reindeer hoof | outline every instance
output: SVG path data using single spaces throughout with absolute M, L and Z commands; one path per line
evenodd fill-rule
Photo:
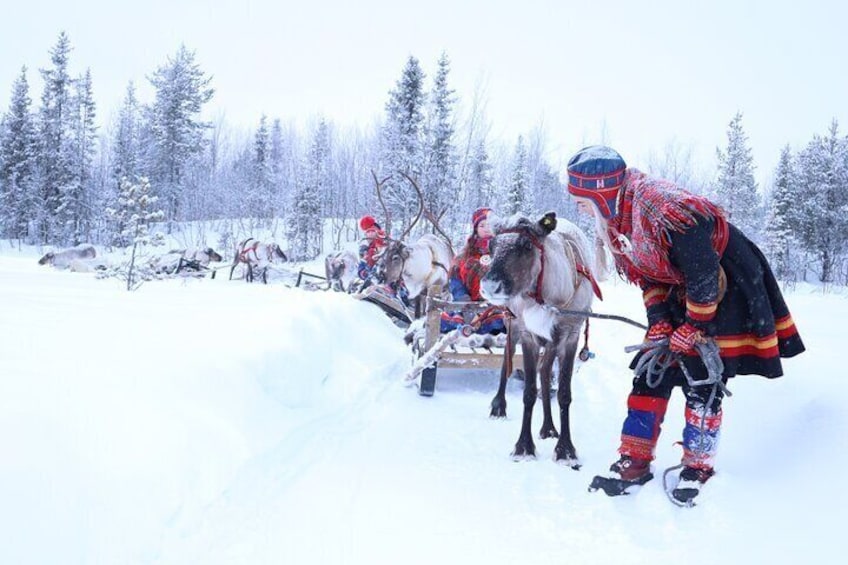
M 570 467 L 574 470 L 579 470 L 582 465 L 577 456 L 575 448 L 568 448 L 563 446 L 557 445 L 554 450 L 553 459 L 557 464 Z
M 511 456 L 514 461 L 532 460 L 536 460 L 535 447 L 533 443 L 525 444 L 520 442 L 516 444 Z
M 491 405 L 490 418 L 506 418 L 506 400 L 497 397 L 493 399 Z

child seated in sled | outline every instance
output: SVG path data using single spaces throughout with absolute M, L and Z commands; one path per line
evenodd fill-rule
M 388 301 L 399 301 L 403 305 L 396 308 L 398 315 L 406 316 L 402 309 L 410 307 L 408 292 L 402 281 L 392 282 L 388 284 L 380 284 L 385 281 L 378 280 L 377 265 L 380 253 L 385 249 L 388 243 L 386 233 L 371 215 L 364 215 L 359 222 L 359 227 L 364 233 L 364 239 L 359 249 L 360 262 L 358 266 L 357 273 L 362 282 L 360 292 L 368 290 L 369 294 L 377 293 L 383 296 L 381 303 Z
M 379 254 L 387 245 L 385 232 L 372 216 L 366 215 L 359 220 L 359 227 L 364 233 L 364 239 L 359 249 L 359 254 L 360 260 L 357 271 L 359 278 L 363 281 L 367 281 L 372 278 L 375 274 L 376 265 Z
M 449 281 L 449 289 L 454 302 L 479 302 L 484 300 L 480 294 L 480 281 L 488 270 L 491 259 L 489 252 L 489 244 L 494 234 L 489 224 L 490 208 L 480 208 L 472 214 L 472 233 L 468 238 L 465 246 L 455 259 L 451 267 Z M 441 316 L 440 329 L 442 333 L 473 323 L 480 321 L 476 315 L 459 312 L 443 312 Z M 489 312 L 481 315 L 485 318 L 476 332 L 482 334 L 488 333 L 497 334 L 505 331 L 503 315 L 495 312 Z

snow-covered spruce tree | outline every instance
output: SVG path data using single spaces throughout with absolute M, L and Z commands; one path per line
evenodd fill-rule
M 479 139 L 471 154 L 469 166 L 466 209 L 473 210 L 482 207 L 492 207 L 495 203 L 493 175 L 493 167 L 490 161 L 485 139 Z
M 329 131 L 326 122 L 322 119 L 315 130 L 313 139 L 308 152 L 289 219 L 287 233 L 290 252 L 294 260 L 309 260 L 314 258 L 321 252 L 323 244 L 323 230 L 322 197 L 326 194 L 329 181 L 330 151 Z
M 3 237 L 13 239 L 26 239 L 28 235 L 28 219 L 35 216 L 38 203 L 37 188 L 34 177 L 36 165 L 37 152 L 36 126 L 31 111 L 31 102 L 26 74 L 27 68 L 23 67 L 19 76 L 13 85 L 9 109 L 4 115 L 2 133 L 0 137 L 0 199 L 0 209 L 2 213 Z
M 37 238 L 43 243 L 61 243 L 62 226 L 57 225 L 57 212 L 62 202 L 61 195 L 68 190 L 74 181 L 75 172 L 72 139 L 72 106 L 71 79 L 68 72 L 68 57 L 71 49 L 69 39 L 63 31 L 54 47 L 50 52 L 52 67 L 40 70 L 44 83 L 39 116 L 38 133 L 39 150 L 38 154 L 39 200 L 39 208 L 36 212 L 34 219 L 38 233 Z
M 149 79 L 156 91 L 155 100 L 149 109 L 148 116 L 153 145 L 150 157 L 144 168 L 162 199 L 169 227 L 173 221 L 182 219 L 180 207 L 188 162 L 202 152 L 207 143 L 204 134 L 211 125 L 198 119 L 202 108 L 213 97 L 214 89 L 210 87 L 211 77 L 207 77 L 195 60 L 195 53 L 182 45 L 174 57 L 158 68 Z
M 718 176 L 716 183 L 716 195 L 718 202 L 728 213 L 731 221 L 750 238 L 755 241 L 759 239 L 762 214 L 761 202 L 754 176 L 754 164 L 751 151 L 747 144 L 747 137 L 742 126 L 742 113 L 738 112 L 730 123 L 727 134 L 728 142 L 725 152 L 717 148 L 717 154 L 719 163 Z
M 281 123 L 279 118 L 275 118 L 273 122 L 270 134 L 269 163 L 271 171 L 272 189 L 271 197 L 269 202 L 270 206 L 270 216 L 275 219 L 283 212 L 285 199 L 287 196 L 286 185 L 287 187 L 287 179 L 285 173 L 284 159 L 285 145 Z
M 158 198 L 151 193 L 151 187 L 147 178 L 142 177 L 136 183 L 124 178 L 121 182 L 116 208 L 107 210 L 107 214 L 115 218 L 113 224 L 125 226 L 118 236 L 121 241 L 127 241 L 133 247 L 129 260 L 112 267 L 99 276 L 119 278 L 127 283 L 127 290 L 135 290 L 145 281 L 157 278 L 146 254 L 150 248 L 163 245 L 164 239 L 161 233 L 151 233 L 149 227 L 155 222 L 161 221 L 164 217 L 164 213 L 157 205 Z
M 70 182 L 60 187 L 59 198 L 59 205 L 56 211 L 57 227 L 60 231 L 60 239 L 67 244 L 76 245 L 84 241 L 90 241 L 95 201 L 92 170 L 95 151 L 96 131 L 95 120 L 95 105 L 93 97 L 91 75 L 88 69 L 85 74 L 74 81 L 70 109 L 71 125 L 69 141 L 71 152 L 71 175 Z
M 537 162 L 534 172 L 531 192 L 535 200 L 530 212 L 534 216 L 553 209 L 561 218 L 574 219 L 577 215 L 576 207 L 567 196 L 567 192 L 560 182 L 558 174 L 554 171 L 547 161 L 542 159 Z
M 248 199 L 255 216 L 262 218 L 270 222 L 272 218 L 272 205 L 274 194 L 274 181 L 271 163 L 271 145 L 266 116 L 262 114 L 259 125 L 254 137 L 250 192 Z
M 527 151 L 527 159 L 528 183 L 526 212 L 533 216 L 549 210 L 556 211 L 561 217 L 565 217 L 566 210 L 576 216 L 576 207 L 567 196 L 567 192 L 560 183 L 558 175 L 547 161 L 545 157 L 548 152 L 547 147 L 547 135 L 543 121 L 531 131 Z
M 782 151 L 775 174 L 774 184 L 768 206 L 768 211 L 764 236 L 764 252 L 768 257 L 778 279 L 786 281 L 795 279 L 799 271 L 798 263 L 801 252 L 794 228 L 797 214 L 795 204 L 799 199 L 797 174 L 790 147 L 786 145 Z
M 137 98 L 134 82 L 129 82 L 126 92 L 118 117 L 117 122 L 111 143 L 111 166 L 107 193 L 104 198 L 106 209 L 117 209 L 117 200 L 119 196 L 122 180 L 138 178 L 141 173 L 140 168 L 142 160 L 141 140 L 142 130 L 142 121 L 141 108 Z M 125 248 L 129 243 L 120 235 L 124 230 L 124 225 L 112 223 L 118 220 L 113 216 L 106 215 L 106 223 L 105 230 L 110 244 Z
M 458 194 L 457 177 L 458 158 L 454 144 L 455 129 L 453 123 L 454 90 L 448 88 L 447 80 L 450 69 L 450 61 L 444 52 L 440 57 L 430 98 L 427 134 L 426 170 L 423 176 L 423 189 L 426 208 L 438 217 L 443 217 L 449 207 L 456 204 Z
M 515 148 L 510 170 L 510 180 L 507 195 L 507 200 L 504 206 L 504 215 L 509 215 L 518 213 L 525 214 L 531 213 L 528 207 L 533 203 L 533 198 L 529 191 L 529 182 L 527 166 L 527 152 L 523 137 L 519 135 Z
M 425 76 L 417 59 L 410 56 L 395 87 L 390 93 L 386 108 L 386 118 L 382 132 L 382 166 L 380 172 L 381 178 L 392 176 L 385 185 L 384 200 L 394 218 L 400 218 L 404 225 L 411 220 L 418 207 L 418 197 L 413 187 L 401 176 L 402 172 L 419 179 L 424 169 L 423 155 L 424 133 L 424 97 L 423 84 Z
M 119 112 L 117 124 L 112 142 L 112 151 L 111 176 L 114 181 L 114 186 L 119 188 L 122 178 L 136 178 L 140 173 L 141 149 L 140 145 L 142 122 L 141 108 L 137 97 L 134 83 L 130 82 L 127 87 L 125 96 Z
M 848 149 L 845 138 L 838 135 L 838 122 L 834 120 L 826 137 L 816 136 L 799 155 L 798 162 L 800 185 L 799 190 L 800 198 L 793 204 L 801 209 L 797 221 L 801 237 L 807 249 L 816 255 L 820 267 L 819 278 L 820 282 L 835 282 L 836 268 L 844 257 L 848 239 Z

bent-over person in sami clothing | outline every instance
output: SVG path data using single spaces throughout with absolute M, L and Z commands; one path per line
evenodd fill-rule
M 760 375 L 769 379 L 783 376 L 781 359 L 802 353 L 805 349 L 770 266 L 759 248 L 727 219 L 722 209 L 707 199 L 628 167 L 622 157 L 610 147 L 590 146 L 576 153 L 568 163 L 568 190 L 581 210 L 594 216 L 597 234 L 611 251 L 618 272 L 631 283 L 641 286 L 649 327 L 644 345 L 665 346 L 672 360 L 659 383 L 645 371 L 635 376 L 627 402 L 627 414 L 622 428 L 618 459 L 610 468 L 609 476 L 595 478 L 608 495 L 624 494 L 628 485 L 641 485 L 652 478 L 651 466 L 671 391 L 679 385 L 686 399 L 681 468 L 676 486 L 670 493 L 678 503 L 690 505 L 714 472 L 714 464 L 722 422 L 723 383 L 735 375 Z M 709 378 L 707 364 L 699 351 L 707 342 L 715 345 L 724 369 L 713 387 L 696 384 Z M 633 361 L 630 369 L 639 369 L 643 351 Z M 605 488 L 612 479 L 619 488 Z

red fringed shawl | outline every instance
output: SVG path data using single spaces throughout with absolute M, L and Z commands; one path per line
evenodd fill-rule
M 669 284 L 680 284 L 684 282 L 682 274 L 669 262 L 670 231 L 681 232 L 696 224 L 698 216 L 715 219 L 715 229 L 712 237 L 713 247 L 720 257 L 723 253 L 729 237 L 729 229 L 723 210 L 705 198 L 690 193 L 668 181 L 651 178 L 636 169 L 628 169 L 618 200 L 619 215 L 609 221 L 609 233 L 611 242 L 619 253 L 614 254 L 618 271 L 632 283 L 643 284 L 645 278 Z M 624 246 L 618 239 L 619 234 L 626 236 L 631 246 L 630 254 L 623 254 Z

